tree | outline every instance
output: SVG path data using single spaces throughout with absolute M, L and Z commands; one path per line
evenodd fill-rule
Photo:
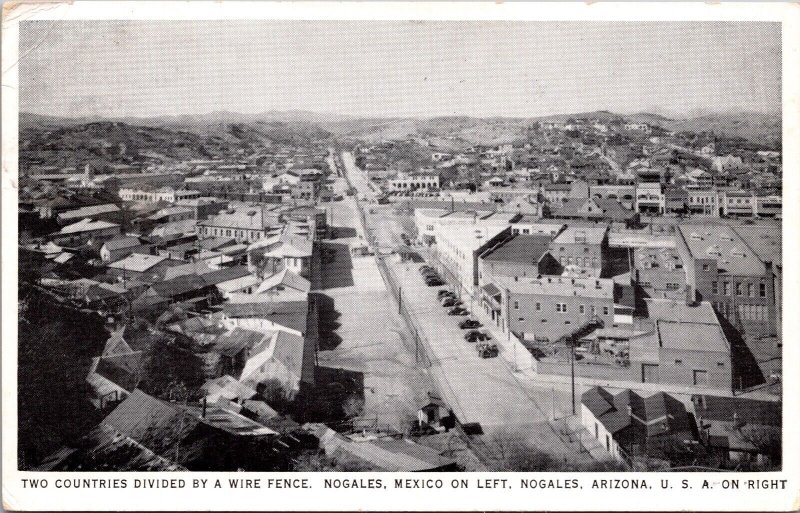
M 494 460 L 490 466 L 492 471 L 552 471 L 561 469 L 561 465 L 546 453 L 532 446 L 529 440 L 521 433 L 517 432 L 501 431 L 493 435 L 488 442 L 489 449 L 492 453 Z
M 270 378 L 258 384 L 256 388 L 257 392 L 267 404 L 278 412 L 284 414 L 288 412 L 292 404 L 289 392 L 285 388 L 282 382 L 274 378 Z
M 782 463 L 782 446 L 781 431 L 772 427 L 747 424 L 739 429 L 739 434 L 741 438 L 755 447 L 759 454 L 766 456 L 769 461 L 765 462 L 765 467 L 779 469 Z
M 186 401 L 196 399 L 200 396 L 200 388 L 205 380 L 201 359 L 190 351 L 182 348 L 170 341 L 164 339 L 152 343 L 145 351 L 140 376 L 139 388 L 151 395 L 160 399 Z
M 89 314 L 59 305 L 48 296 L 34 288 L 20 283 L 20 297 L 24 298 L 24 309 L 20 310 L 18 353 L 18 460 L 20 469 L 30 469 L 59 447 L 77 441 L 101 420 L 101 416 L 88 399 L 89 388 L 86 379 L 92 357 L 100 353 L 107 336 L 102 318 L 95 314 Z

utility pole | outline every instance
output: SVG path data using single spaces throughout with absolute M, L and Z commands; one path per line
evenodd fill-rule
M 572 338 L 568 338 L 568 342 L 570 346 L 570 353 L 571 375 L 571 390 L 572 410 L 572 414 L 576 416 L 576 408 L 575 385 L 575 374 L 574 359 L 575 361 L 574 344 Z
M 402 314 L 402 286 L 398 287 L 398 314 Z

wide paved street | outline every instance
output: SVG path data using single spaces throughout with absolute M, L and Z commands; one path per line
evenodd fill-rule
M 362 377 L 365 403 L 363 419 L 366 424 L 373 418 L 378 428 L 402 430 L 416 417 L 417 403 L 425 398 L 429 388 L 424 370 L 416 368 L 413 343 L 402 320 L 396 313 L 373 256 L 351 256 L 350 248 L 360 246 L 365 242 L 357 218 L 355 200 L 345 195 L 344 200 L 327 204 L 329 217 L 338 234 L 337 239 L 324 242 L 324 247 L 335 252 L 331 261 L 323 263 L 321 288 L 316 291 L 322 303 L 320 327 L 321 333 L 319 360 L 320 366 L 350 371 Z M 337 193 L 343 193 L 347 186 L 343 179 L 337 179 L 334 188 Z
M 462 424 L 477 423 L 486 435 L 485 439 L 490 440 L 494 434 L 506 433 L 523 436 L 533 445 L 553 455 L 573 461 L 588 459 L 588 455 L 580 453 L 578 443 L 566 441 L 558 435 L 550 423 L 552 416 L 549 394 L 543 396 L 548 400 L 541 404 L 530 392 L 529 388 L 518 382 L 505 361 L 501 358 L 483 359 L 479 357 L 474 345 L 465 341 L 457 323 L 464 318 L 449 316 L 436 299 L 437 288 L 427 287 L 418 271 L 421 263 L 399 262 L 396 257 L 384 257 L 396 285 L 402 289 L 402 300 L 410 316 L 414 328 L 418 329 L 430 360 L 429 372 L 442 396 L 446 399 Z M 369 230 L 380 247 L 397 246 L 398 232 L 404 230 L 403 222 L 386 215 L 368 216 Z M 360 195 L 367 184 L 363 174 L 345 152 L 343 159 L 350 179 Z M 392 207 L 369 206 L 380 212 Z

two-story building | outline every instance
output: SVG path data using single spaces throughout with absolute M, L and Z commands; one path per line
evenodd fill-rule
M 430 172 L 421 172 L 417 173 L 399 173 L 393 178 L 388 181 L 388 187 L 390 192 L 397 192 L 421 190 L 426 191 L 438 190 L 440 187 L 440 178 L 438 173 Z
M 278 214 L 271 210 L 267 212 L 267 208 L 263 205 L 250 207 L 230 208 L 197 223 L 197 230 L 199 238 L 218 237 L 228 237 L 233 238 L 238 242 L 245 243 L 254 242 L 279 232 L 282 228 Z
M 759 335 L 775 334 L 778 305 L 776 299 L 776 267 L 780 262 L 781 233 L 779 227 L 755 226 L 745 227 L 711 224 L 680 224 L 676 233 L 676 245 L 686 269 L 687 283 L 696 299 L 709 301 L 720 315 L 735 327 L 740 327 L 745 333 Z
M 549 248 L 551 254 L 563 267 L 567 268 L 571 266 L 582 269 L 590 270 L 599 276 L 604 268 L 608 252 L 608 235 L 609 229 L 607 225 L 595 226 L 573 226 L 568 227 L 557 235 L 550 243 Z

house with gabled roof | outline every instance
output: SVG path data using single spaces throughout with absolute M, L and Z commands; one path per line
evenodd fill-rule
M 68 247 L 74 247 L 93 242 L 100 242 L 111 239 L 120 234 L 121 228 L 119 224 L 85 218 L 85 219 L 63 227 L 57 232 L 51 235 L 51 239 L 55 244 Z
M 138 237 L 125 235 L 107 241 L 100 247 L 100 255 L 103 262 L 113 262 L 124 258 L 134 253 L 145 254 L 150 254 L 150 245 L 145 243 Z
M 283 234 L 282 234 L 255 242 L 248 247 L 248 265 L 253 273 L 264 275 L 273 274 L 283 269 L 288 269 L 297 274 L 306 278 L 310 277 L 313 249 L 313 242 L 307 238 Z
M 679 450 L 687 450 L 697 439 L 693 421 L 682 402 L 663 392 L 644 397 L 629 389 L 614 394 L 601 387 L 596 386 L 581 394 L 581 424 L 614 458 L 631 464 L 632 458 L 643 456 L 665 459 Z

